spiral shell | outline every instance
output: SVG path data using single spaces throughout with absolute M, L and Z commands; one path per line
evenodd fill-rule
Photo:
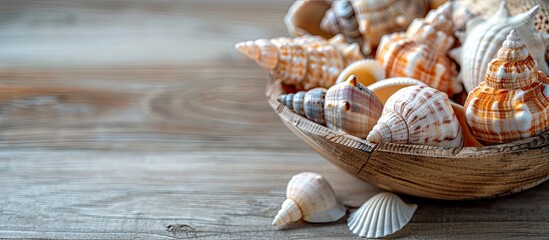
M 331 186 L 324 177 L 316 173 L 308 172 L 303 172 L 292 177 L 287 186 L 286 197 L 287 197 L 271 224 L 275 226 L 290 223 L 302 219 L 308 222 L 317 223 L 332 222 L 340 219 L 345 215 L 346 210 L 342 204 L 337 201 L 335 193 Z
M 279 96 L 278 101 L 298 114 L 305 116 L 309 119 L 320 124 L 326 124 L 327 127 L 338 131 L 356 136 L 361 138 L 365 138 L 381 115 L 383 105 L 375 95 L 365 87 L 357 82 L 356 76 L 350 76 L 348 80 L 333 86 L 325 92 L 319 88 L 304 92 L 304 91 L 293 94 L 286 94 Z
M 417 208 L 417 204 L 408 204 L 401 200 L 396 194 L 388 192 L 383 192 L 374 196 L 367 201 L 357 210 L 350 215 L 347 225 L 352 232 L 360 237 L 375 238 L 384 237 L 397 232 L 405 226 L 411 219 Z
M 320 23 L 324 16 L 326 12 L 330 7 L 330 2 L 323 0 L 300 0 L 294 2 L 290 7 L 287 13 L 284 18 L 284 22 L 290 35 L 297 37 L 306 35 L 310 34 L 314 35 L 318 35 L 327 38 L 331 37 L 334 35 L 326 32 L 320 29 Z
M 549 130 L 549 81 L 543 72 L 538 71 L 537 64 L 529 52 L 518 31 L 512 30 L 509 34 L 499 50 L 496 58 L 491 61 L 486 74 L 485 81 L 471 91 L 465 103 L 466 118 L 472 134 L 481 142 L 485 144 L 503 143 L 536 135 Z
M 386 70 L 387 77 L 409 77 L 417 79 L 427 84 L 432 87 L 451 95 L 462 91 L 461 85 L 456 79 L 458 73 L 456 64 L 448 55 L 449 49 L 454 46 L 455 38 L 453 35 L 453 23 L 451 19 L 451 14 L 452 4 L 448 3 L 434 10 L 430 11 L 425 19 L 415 19 L 405 33 L 403 32 L 386 35 L 382 38 L 380 45 L 376 54 L 376 58 Z
M 452 50 L 451 54 L 453 58 L 461 64 L 461 75 L 463 83 L 467 92 L 469 92 L 483 81 L 490 60 L 496 57 L 497 52 L 507 35 L 512 29 L 516 29 L 523 38 L 525 44 L 532 54 L 533 58 L 538 62 L 540 71 L 549 72 L 549 67 L 545 59 L 545 55 L 549 41 L 549 34 L 537 32 L 534 28 L 534 19 L 539 10 L 539 6 L 535 6 L 528 11 L 515 16 L 511 16 L 504 0 L 502 1 L 497 13 L 489 19 L 485 20 L 478 17 L 471 20 L 467 23 L 465 40 L 463 42 L 462 47 Z
M 343 0 L 341 1 L 334 1 L 331 8 L 327 11 L 324 18 L 321 23 L 321 29 L 332 34 L 342 33 L 348 41 L 361 43 L 362 51 L 365 55 L 373 54 L 380 40 L 383 35 L 402 30 L 406 28 L 415 17 L 423 17 L 429 9 L 429 0 L 412 0 L 408 1 L 394 0 Z
M 463 144 L 463 133 L 459 121 L 454 113 L 447 95 L 435 89 L 425 86 L 409 86 L 398 91 L 389 98 L 385 105 L 381 116 L 377 123 L 367 137 L 367 140 L 374 143 L 385 142 L 428 145 L 444 147 L 461 147 Z
M 291 39 L 282 37 L 269 40 L 265 39 L 237 43 L 235 47 L 239 51 L 256 61 L 259 65 L 271 71 L 275 78 L 282 80 L 283 83 L 296 86 L 297 88 L 306 90 L 318 87 L 328 88 L 334 84 L 340 71 L 348 65 L 363 58 L 356 44 L 347 45 L 342 36 L 336 36 L 329 40 L 316 36 L 310 36 L 305 36 Z

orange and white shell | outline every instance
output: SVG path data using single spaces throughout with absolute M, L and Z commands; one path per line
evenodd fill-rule
M 345 215 L 346 211 L 345 207 L 337 201 L 335 193 L 332 187 L 324 177 L 316 173 L 308 172 L 303 172 L 292 177 L 287 186 L 286 195 L 286 199 L 271 224 L 275 226 L 294 222 L 301 219 L 308 222 L 316 223 L 333 222 L 339 220 Z
M 491 144 L 504 143 L 536 135 L 549 130 L 549 81 L 543 72 L 538 71 L 537 63 L 529 52 L 517 30 L 512 30 L 509 34 L 499 50 L 496 58 L 489 63 L 485 81 L 471 91 L 464 105 L 467 123 L 474 137 L 484 144 Z
M 453 34 L 453 24 L 451 20 L 451 12 L 452 4 L 448 3 L 434 10 L 430 11 L 425 19 L 415 19 L 405 32 L 395 33 L 389 35 L 385 35 L 382 39 L 375 58 L 380 62 L 385 69 L 387 77 L 409 77 L 417 79 L 427 84 L 432 87 L 451 95 L 462 91 L 461 84 L 456 80 L 458 75 L 456 63 L 447 55 L 450 48 L 454 47 L 455 41 Z
M 342 83 L 336 84 L 327 90 L 320 88 L 316 88 L 308 91 L 286 94 L 279 96 L 278 101 L 295 112 L 311 120 L 320 124 L 324 124 L 329 128 L 361 138 L 365 138 L 376 123 L 382 112 L 383 106 L 379 99 L 369 90 L 358 82 L 355 76 L 350 76 L 348 80 Z
M 450 102 L 446 94 L 428 86 L 418 85 L 406 87 L 398 91 L 389 98 L 384 107 L 382 115 L 372 130 L 367 137 L 367 140 L 374 143 L 385 142 L 427 145 L 445 147 L 461 147 L 463 144 L 463 133 L 459 121 L 454 113 Z
M 375 49 L 378 45 L 380 40 L 383 35 L 398 31 L 404 30 L 415 17 L 423 17 L 429 9 L 429 0 L 411 0 L 407 1 L 397 0 L 344 0 L 342 1 L 334 1 L 331 8 L 326 13 L 324 18 L 321 23 L 321 29 L 332 34 L 342 33 L 350 41 L 361 42 L 362 51 L 365 55 L 369 55 L 373 54 Z
M 536 15 L 539 10 L 539 6 L 535 6 L 528 11 L 515 16 L 511 16 L 504 0 L 502 1 L 496 14 L 490 18 L 485 20 L 479 17 L 473 19 L 468 21 L 466 29 L 465 38 L 462 42 L 462 47 L 451 50 L 451 55 L 461 66 L 460 76 L 467 92 L 469 92 L 483 81 L 488 69 L 487 68 L 491 60 L 496 57 L 499 48 L 505 40 L 507 35 L 512 29 L 516 29 L 523 38 L 524 43 L 529 50 L 533 57 L 538 63 L 539 69 L 544 72 L 549 72 L 549 66 L 545 59 L 545 55 L 549 41 L 549 34 L 541 33 L 534 29 L 534 22 Z
M 353 62 L 364 59 L 356 44 L 347 45 L 341 35 L 328 40 L 321 37 L 308 35 L 303 37 L 293 38 L 286 38 L 282 37 L 269 40 L 265 39 L 237 43 L 235 47 L 239 51 L 256 61 L 259 65 L 271 71 L 275 78 L 279 79 L 284 83 L 288 85 L 293 85 L 300 89 L 308 90 L 317 87 L 321 87 L 328 88 L 334 84 L 340 72 L 348 65 Z

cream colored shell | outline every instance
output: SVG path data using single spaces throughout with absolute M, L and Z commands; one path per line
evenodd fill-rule
M 348 219 L 347 224 L 351 232 L 361 237 L 374 238 L 384 237 L 397 232 L 403 228 L 411 219 L 417 208 L 417 204 L 408 204 L 401 200 L 396 194 L 388 192 L 384 192 L 376 195 L 363 204 L 359 209 L 352 213 Z
M 294 222 L 301 219 L 308 222 L 316 223 L 333 222 L 339 220 L 345 215 L 346 211 L 345 207 L 339 203 L 331 186 L 324 177 L 316 173 L 308 172 L 303 172 L 292 177 L 287 186 L 286 196 L 287 198 L 283 203 L 281 208 L 271 224 L 275 226 Z
M 516 29 L 523 38 L 524 42 L 534 58 L 539 63 L 539 69 L 544 72 L 549 72 L 549 67 L 545 59 L 545 55 L 549 41 L 549 35 L 538 32 L 534 29 L 534 20 L 536 15 L 539 10 L 539 6 L 535 6 L 527 12 L 515 16 L 511 16 L 504 1 L 502 1 L 496 14 L 490 18 L 485 20 L 478 17 L 471 20 L 467 23 L 465 39 L 462 43 L 462 47 L 457 49 L 452 50 L 451 56 L 460 63 L 461 67 L 460 75 L 467 92 L 479 85 L 487 71 L 488 64 L 496 55 L 499 48 L 505 39 L 507 35 L 512 29 Z
M 293 85 L 297 88 L 306 90 L 318 87 L 328 88 L 334 84 L 339 73 L 348 65 L 363 58 L 356 44 L 347 45 L 342 36 L 336 36 L 329 40 L 316 36 L 307 36 L 295 38 L 287 38 L 281 37 L 268 40 L 264 39 L 242 42 L 236 44 L 236 49 L 255 61 L 258 65 L 271 71 L 275 78 L 282 80 L 286 85 Z
M 463 144 L 463 133 L 459 121 L 454 113 L 449 100 L 446 94 L 424 85 L 406 87 L 398 91 L 389 98 L 384 107 L 382 115 L 372 130 L 367 137 L 367 140 L 374 143 L 385 142 L 439 146 L 442 147 L 461 147 Z
M 365 86 L 368 86 L 374 82 L 382 80 L 386 78 L 385 70 L 384 69 L 379 62 L 374 59 L 364 59 L 352 63 L 344 69 L 339 75 L 335 83 L 340 83 L 346 81 L 351 75 L 355 75 L 359 83 Z

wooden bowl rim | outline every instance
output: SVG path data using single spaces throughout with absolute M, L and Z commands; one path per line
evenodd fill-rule
M 446 152 L 452 155 L 451 157 L 455 159 L 476 157 L 480 155 L 501 154 L 501 150 L 498 154 L 493 149 L 508 149 L 508 151 L 515 151 L 528 148 L 538 142 L 542 142 L 549 138 L 549 131 L 540 134 L 535 136 L 506 143 L 479 147 L 442 147 L 423 145 L 390 143 L 384 142 L 378 144 L 372 143 L 364 139 L 359 138 L 355 136 L 336 131 L 314 122 L 300 115 L 295 113 L 277 101 L 277 97 L 283 93 L 282 85 L 281 81 L 270 77 L 267 82 L 266 90 L 266 94 L 269 104 L 278 115 L 286 121 L 299 128 L 300 123 L 309 125 L 313 124 L 316 125 L 324 131 L 334 136 L 342 137 L 349 141 L 353 141 L 357 144 L 362 145 L 366 145 L 370 153 L 375 149 L 378 150 L 389 149 L 396 153 L 408 155 L 423 156 L 427 155 L 432 156 L 431 152 Z M 449 157 L 447 156 L 439 156 L 442 157 Z

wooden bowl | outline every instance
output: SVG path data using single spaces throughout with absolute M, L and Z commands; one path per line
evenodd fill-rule
M 289 129 L 312 148 L 325 158 L 344 170 L 354 175 L 381 188 L 392 191 L 427 198 L 450 200 L 463 200 L 487 198 L 501 196 L 518 192 L 531 188 L 543 182 L 549 178 L 549 131 L 537 136 L 510 143 L 483 147 L 470 147 L 448 148 L 418 145 L 413 145 L 386 143 L 374 144 L 363 139 L 329 129 L 311 121 L 293 112 L 277 101 L 277 97 L 284 93 L 284 88 L 279 80 L 269 80 L 266 89 L 267 100 L 270 105 Z

